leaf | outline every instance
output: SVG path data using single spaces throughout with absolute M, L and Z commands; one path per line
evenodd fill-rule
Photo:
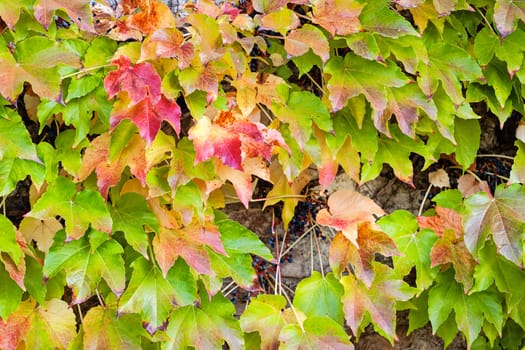
M 450 179 L 448 173 L 443 169 L 441 168 L 437 170 L 429 173 L 428 175 L 429 179 L 429 181 L 433 186 L 441 188 L 449 188 L 450 186 Z
M 521 1 L 509 0 L 499 0 L 495 2 L 494 11 L 494 19 L 496 26 L 502 37 L 504 37 L 512 33 L 517 27 L 519 20 L 525 21 L 525 9 L 524 5 Z
M 13 30 L 15 25 L 18 21 L 20 17 L 21 12 L 23 9 L 27 9 L 32 2 L 31 0 L 22 0 L 15 3 L 0 3 L 0 16 L 10 29 Z
M 132 14 L 129 21 L 131 27 L 137 28 L 141 33 L 148 34 L 155 32 L 158 29 L 175 27 L 176 23 L 175 18 L 169 7 L 164 3 L 156 1 L 140 0 L 136 2 L 132 0 L 125 0 L 124 3 L 129 7 Z
M 455 274 L 455 280 L 463 284 L 465 294 L 469 291 L 473 285 L 473 275 L 475 267 L 477 263 L 467 249 L 463 241 L 458 239 L 453 230 L 446 230 L 434 245 L 430 253 L 430 257 L 432 262 L 431 268 L 440 265 L 445 265 L 451 263 L 454 268 Z
M 323 131 L 332 131 L 332 123 L 330 119 L 330 115 L 327 109 L 322 103 L 320 99 L 312 93 L 305 91 L 295 91 L 289 94 L 288 100 L 284 103 L 273 103 L 271 109 L 279 120 L 290 124 L 290 129 L 300 147 L 304 148 L 312 133 L 312 123 L 314 123 Z
M 166 344 L 165 349 L 180 349 L 189 346 L 202 349 L 207 349 L 220 348 L 226 341 L 229 348 L 242 350 L 244 343 L 238 321 L 233 317 L 234 309 L 232 304 L 225 298 L 221 295 L 217 294 L 209 301 L 203 299 L 203 304 L 202 309 L 192 306 L 186 306 L 175 310 L 170 318 L 170 322 L 166 331 L 171 339 Z
M 418 216 L 417 219 L 420 228 L 425 228 L 433 230 L 439 238 L 443 237 L 445 235 L 446 231 L 451 230 L 453 233 L 453 238 L 459 238 L 463 236 L 463 228 L 462 224 L 461 215 L 455 210 L 446 208 L 439 206 L 435 206 L 436 215 L 432 216 Z
M 428 303 L 429 315 L 433 330 L 436 331 L 441 324 L 446 321 L 451 311 L 454 310 L 455 314 L 455 319 L 459 330 L 465 334 L 469 347 L 479 335 L 484 318 L 488 318 L 489 322 L 501 325 L 503 320 L 503 312 L 501 304 L 497 297 L 496 293 L 481 292 L 468 295 L 463 292 L 461 285 L 455 282 L 452 278 L 451 273 L 446 274 L 442 274 L 438 280 L 438 284 L 430 290 Z M 448 300 L 444 304 L 443 300 Z
M 164 327 L 169 314 L 175 301 L 175 293 L 173 288 L 162 275 L 160 270 L 142 257 L 138 257 L 131 265 L 133 272 L 127 288 L 119 300 L 119 304 L 118 313 L 137 313 L 141 314 L 144 326 L 151 335 L 157 330 Z
M 58 100 L 60 92 L 60 81 L 59 66 L 62 64 L 74 67 L 78 67 L 80 62 L 76 55 L 61 45 L 56 45 L 54 41 L 41 36 L 32 36 L 17 43 L 13 55 L 6 49 L 0 50 L 0 65 L 2 65 L 4 72 L 0 78 L 0 94 L 13 101 L 22 92 L 24 82 L 29 82 L 34 92 L 41 97 L 53 100 Z
M 67 97 L 65 101 L 67 103 L 76 98 L 85 96 L 97 88 L 101 83 L 101 78 L 97 75 L 89 75 L 76 79 L 72 79 L 68 87 L 67 92 Z
M 344 287 L 343 304 L 343 308 L 347 324 L 351 329 L 354 335 L 358 335 L 359 330 L 364 319 L 365 313 L 369 314 L 376 330 L 391 340 L 397 338 L 395 329 L 396 319 L 396 303 L 399 301 L 408 301 L 414 294 L 415 289 L 410 287 L 405 282 L 395 277 L 394 271 L 385 265 L 379 263 L 375 263 L 375 267 L 377 272 L 376 277 L 369 289 L 360 281 L 352 275 L 345 276 L 340 279 Z
M 38 162 L 15 158 L 9 158 L 4 160 L 0 160 L 0 196 L 6 196 L 12 193 L 16 189 L 17 183 L 27 178 L 29 174 L 36 187 L 41 187 L 45 179 L 45 171 L 43 166 Z
M 417 80 L 418 84 L 427 97 L 431 97 L 436 91 L 440 81 L 443 88 L 454 103 L 458 106 L 464 101 L 461 81 L 473 81 L 481 78 L 482 72 L 480 68 L 473 58 L 463 49 L 453 45 L 445 43 L 435 43 L 430 46 L 428 53 L 430 61 L 429 64 L 420 63 L 419 68 L 420 75 Z
M 112 221 L 104 202 L 99 193 L 89 190 L 84 190 L 77 193 L 75 184 L 68 179 L 61 177 L 57 177 L 55 183 L 49 186 L 47 190 L 34 205 L 32 209 L 26 216 L 42 220 L 60 215 L 66 222 L 65 229 L 68 237 L 74 239 L 82 237 L 90 225 L 94 228 L 103 232 L 111 233 Z
M 259 238 L 255 233 L 236 221 L 229 219 L 223 214 L 219 216 L 216 211 L 215 222 L 221 235 L 221 239 L 224 245 L 225 251 L 229 254 L 252 254 L 257 255 L 269 261 L 273 260 L 273 256 L 268 248 Z
M 197 285 L 194 274 L 187 263 L 182 258 L 178 258 L 174 265 L 169 269 L 166 279 L 174 289 L 175 297 L 178 305 L 183 306 L 192 304 L 196 301 L 197 291 Z
M 22 341 L 30 326 L 30 315 L 34 308 L 34 301 L 30 300 L 26 300 L 20 304 L 16 303 L 17 307 L 16 310 L 7 317 L 2 316 L 3 319 L 0 319 L 0 348 L 7 350 L 16 350 Z
M 508 76 L 511 80 L 516 72 L 520 72 L 523 60 L 524 55 L 524 51 L 522 44 L 523 40 L 525 40 L 525 32 L 518 29 L 502 39 L 499 46 L 496 51 L 496 56 L 507 64 Z M 525 6 L 522 10 L 523 18 L 525 18 Z
M 88 237 L 85 236 L 80 239 L 66 243 L 56 242 L 51 248 L 45 258 L 43 272 L 46 278 L 54 277 L 59 272 L 64 271 L 66 276 L 66 282 L 73 290 L 73 303 L 78 304 L 83 302 L 93 295 L 102 277 L 117 297 L 121 295 L 125 287 L 125 275 L 124 262 L 122 258 L 123 249 L 117 241 L 112 240 L 104 233 L 91 230 Z M 95 245 L 93 239 L 99 240 L 103 243 Z
M 267 160 L 271 158 L 274 145 L 287 148 L 280 133 L 274 129 L 270 129 L 263 125 L 249 120 L 239 116 L 235 116 L 228 112 L 222 112 L 221 115 L 212 122 L 206 117 L 199 119 L 196 125 L 190 129 L 188 138 L 194 142 L 196 153 L 195 163 L 200 162 L 216 157 L 229 167 L 242 171 L 245 160 L 249 158 L 260 157 Z
M 291 31 L 285 38 L 284 46 L 287 53 L 292 56 L 300 56 L 306 54 L 311 49 L 315 54 L 321 58 L 323 63 L 327 61 L 330 56 L 328 40 L 321 30 L 314 26 L 306 23 L 305 25 L 297 29 Z
M 415 216 L 406 210 L 397 210 L 392 213 L 379 219 L 378 224 L 394 241 L 402 256 L 393 256 L 393 263 L 396 271 L 403 276 L 407 275 L 414 266 L 416 270 L 416 284 L 419 290 L 424 290 L 431 286 L 437 271 L 431 268 L 430 252 L 437 238 L 434 232 L 427 230 L 418 232 L 418 225 Z
M 85 31 L 94 32 L 93 19 L 90 6 L 90 2 L 87 0 L 77 0 L 72 2 L 65 0 L 38 0 L 34 7 L 34 16 L 47 30 L 54 17 L 56 10 L 64 10 L 75 24 L 77 24 L 80 29 Z
M 491 236 L 497 247 L 497 251 L 505 257 L 519 266 L 522 266 L 523 247 L 522 242 L 523 223 L 525 219 L 524 211 L 525 207 L 525 188 L 517 183 L 506 187 L 498 186 L 493 197 L 486 193 L 482 192 L 471 196 L 465 200 L 465 213 L 463 217 L 465 234 L 465 243 L 469 251 L 476 257 L 479 251 L 484 245 L 486 240 Z
M 149 95 L 155 104 L 159 101 L 161 94 L 161 78 L 150 63 L 147 62 L 136 64 L 131 67 L 130 60 L 127 56 L 121 56 L 111 62 L 119 68 L 108 73 L 104 80 L 104 86 L 109 98 L 112 98 L 122 91 L 127 92 L 132 103 L 136 104 L 143 100 Z
M 455 124 L 455 138 L 457 142 L 456 155 L 456 160 L 465 168 L 467 168 L 474 163 L 476 155 L 479 150 L 481 129 L 478 120 L 470 120 L 456 119 Z
M 130 192 L 124 194 L 117 200 L 113 204 L 110 208 L 111 216 L 113 220 L 113 232 L 123 231 L 127 242 L 147 259 L 148 255 L 147 249 L 149 244 L 146 227 L 158 232 L 159 224 L 157 218 L 148 207 L 144 197 L 137 193 Z
M 4 266 L 4 264 L 0 264 L 0 284 L 3 286 L 0 290 L 0 327 L 2 320 L 6 320 L 9 315 L 17 309 L 20 302 L 22 298 L 23 291 L 17 284 L 9 275 Z M 0 333 L 0 340 L 2 339 L 2 333 Z M 2 342 L 0 341 L 0 345 Z
M 185 42 L 182 32 L 175 28 L 163 28 L 156 31 L 145 39 L 142 45 L 141 52 L 141 60 L 151 60 L 159 58 L 176 58 L 178 62 L 178 67 L 182 70 L 189 67 L 194 55 L 194 51 L 193 44 L 189 42 Z
M 82 328 L 84 333 L 83 338 L 84 349 L 136 349 L 141 347 L 141 325 L 139 320 L 135 317 L 128 315 L 123 315 L 117 318 L 117 313 L 115 309 L 108 307 L 97 306 L 90 309 L 83 318 L 82 323 Z
M 514 159 L 510 174 L 510 178 L 509 183 L 525 183 L 525 143 L 519 139 L 515 141 L 515 146 L 517 147 L 517 151 Z
M 157 260 L 160 266 L 164 277 L 180 255 L 190 266 L 198 272 L 203 274 L 207 274 L 211 273 L 209 257 L 206 246 L 210 247 L 219 254 L 227 255 L 220 238 L 220 234 L 216 226 L 208 222 L 203 225 L 198 222 L 193 222 L 189 225 L 184 227 L 161 227 L 160 232 L 153 238 L 153 246 Z
M 326 316 L 339 324 L 343 324 L 344 319 L 341 300 L 343 293 L 343 287 L 331 272 L 324 277 L 318 271 L 313 271 L 311 276 L 300 281 L 296 289 L 293 302 L 294 306 L 303 312 L 307 317 L 322 316 Z M 315 303 L 311 302 L 315 299 Z
M 358 223 L 358 229 L 357 246 L 349 247 L 347 254 L 348 261 L 353 267 L 355 275 L 369 288 L 375 277 L 374 264 L 376 254 L 380 254 L 385 257 L 399 256 L 400 254 L 394 242 L 390 237 L 381 231 L 374 228 L 370 222 Z
M 418 34 L 409 22 L 398 13 L 390 9 L 387 1 L 381 0 L 376 0 L 367 3 L 359 17 L 360 22 L 363 29 L 368 32 L 377 33 L 386 37 L 397 38 L 404 35 L 418 35 Z
M 424 111 L 431 119 L 436 120 L 438 111 L 436 106 L 432 100 L 429 101 L 423 94 L 416 84 L 408 84 L 396 89 L 386 88 L 387 96 L 387 104 L 385 110 L 373 111 L 374 124 L 379 131 L 384 133 L 388 136 L 389 134 L 387 121 L 394 115 L 398 123 L 399 127 L 404 134 L 413 138 L 415 137 L 415 124 L 418 120 L 420 116 L 420 111 Z
M 345 35 L 359 32 L 361 28 L 359 17 L 364 5 L 354 1 L 322 0 L 314 1 L 312 8 L 313 12 L 313 22 L 318 24 L 328 31 L 332 36 L 336 35 Z
M 17 241 L 17 235 L 14 227 L 12 223 L 6 216 L 0 215 L 0 252 L 7 253 L 13 261 L 17 263 L 23 259 L 24 253 L 21 247 Z
M 82 164 L 75 181 L 79 182 L 85 180 L 94 170 L 97 176 L 97 186 L 103 198 L 107 198 L 109 189 L 119 183 L 125 168 L 129 167 L 132 174 L 144 185 L 146 181 L 146 175 L 150 167 L 147 163 L 145 150 L 146 146 L 143 140 L 136 135 L 130 140 L 120 154 L 110 161 L 109 155 L 111 138 L 109 133 L 104 133 L 93 140 L 89 146 L 85 150 Z
M 302 325 L 304 331 L 296 324 L 289 324 L 282 328 L 279 338 L 280 342 L 280 348 L 285 349 L 316 349 L 339 350 L 353 350 L 354 348 L 343 328 L 337 323 L 331 319 L 325 316 L 313 316 L 307 318 Z
M 8 109 L 6 116 L 0 119 L 0 159 L 17 158 L 36 161 L 40 161 L 37 155 L 35 146 L 32 142 L 29 133 L 24 124 L 20 115 L 13 111 Z
M 19 230 L 28 242 L 35 241 L 39 250 L 43 252 L 47 253 L 52 244 L 55 233 L 63 228 L 59 221 L 52 217 L 42 219 L 38 219 L 31 217 L 24 217 L 19 226 Z
M 241 316 L 240 321 L 241 328 L 245 333 L 254 332 L 258 332 L 261 338 L 261 349 L 272 349 L 278 346 L 279 342 L 279 335 L 286 322 L 283 316 L 283 311 L 286 305 L 286 299 L 281 295 L 271 295 L 260 294 L 256 298 L 252 299 L 249 305 Z
M 328 209 L 322 209 L 317 215 L 316 219 L 319 224 L 331 227 L 342 232 L 346 238 L 352 242 L 358 248 L 358 227 L 360 223 L 369 222 L 375 222 L 377 216 L 381 216 L 385 214 L 383 210 L 372 200 L 351 189 L 343 189 L 335 192 L 328 198 Z
M 398 67 L 391 65 L 386 67 L 378 63 L 367 60 L 350 53 L 344 57 L 333 57 L 327 62 L 324 72 L 330 75 L 327 85 L 329 93 L 329 99 L 332 105 L 333 111 L 337 111 L 341 109 L 346 105 L 349 98 L 363 94 L 371 104 L 374 109 L 378 111 L 382 111 L 386 108 L 387 102 L 385 87 L 400 87 L 408 83 L 408 79 L 402 74 Z
M 300 26 L 300 21 L 295 12 L 285 7 L 282 7 L 277 10 L 269 13 L 265 15 L 260 19 L 262 26 L 268 29 L 278 32 L 284 36 L 285 36 L 287 32 Z

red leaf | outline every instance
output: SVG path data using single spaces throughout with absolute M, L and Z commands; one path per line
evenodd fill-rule
M 35 305 L 30 299 L 21 303 L 16 311 L 14 312 L 5 320 L 0 319 L 0 348 L 6 350 L 17 350 L 31 325 L 31 321 L 30 319 Z
M 118 69 L 109 73 L 104 81 L 104 86 L 108 94 L 108 98 L 112 98 L 122 91 L 126 91 L 134 104 L 150 95 L 156 103 L 160 99 L 161 85 L 161 81 L 160 77 L 151 64 L 147 63 L 140 63 L 131 67 L 129 58 L 125 56 L 121 56 L 117 59 L 113 60 L 113 63 L 118 66 Z
M 455 233 L 455 237 L 461 237 L 463 230 L 461 216 L 459 213 L 452 209 L 435 206 L 436 215 L 428 217 L 426 216 L 420 216 L 417 218 L 420 228 L 426 228 L 430 229 L 434 231 L 438 237 L 443 237 L 445 230 L 451 230 Z
M 117 101 L 114 106 L 110 120 L 112 129 L 123 119 L 130 119 L 139 129 L 140 135 L 151 145 L 161 126 L 161 122 L 165 120 L 170 123 L 178 135 L 180 131 L 180 124 L 181 110 L 177 103 L 168 100 L 165 96 L 161 95 L 159 99 L 155 100 L 154 96 L 148 95 L 139 102 L 130 106 L 125 99 Z
M 317 222 L 322 225 L 328 226 L 341 231 L 354 245 L 358 246 L 358 224 L 365 222 L 375 222 L 376 216 L 380 216 L 384 215 L 384 211 L 372 200 L 351 189 L 344 189 L 333 193 L 328 200 L 328 209 L 322 209 L 317 215 Z
M 236 117 L 230 112 L 222 112 L 212 123 L 209 118 L 203 116 L 189 132 L 189 139 L 194 141 L 196 152 L 196 162 L 204 161 L 213 157 L 219 158 L 223 163 L 235 169 L 243 170 L 243 160 L 254 157 L 260 157 L 270 161 L 272 153 L 273 146 L 276 145 L 287 148 L 282 137 L 279 132 L 273 129 L 269 129 L 263 125 L 241 117 Z

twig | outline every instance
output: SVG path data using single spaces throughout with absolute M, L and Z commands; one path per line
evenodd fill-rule
M 481 158 L 485 157 L 498 158 L 506 159 L 514 161 L 514 157 L 509 156 L 505 155 L 497 154 L 479 154 L 475 157 Z

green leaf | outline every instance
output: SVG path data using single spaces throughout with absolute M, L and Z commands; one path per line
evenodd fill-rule
M 150 228 L 151 230 L 158 231 L 159 225 L 157 218 L 151 211 L 147 205 L 145 198 L 137 193 L 128 192 L 116 200 L 110 208 L 111 215 L 113 222 L 113 232 L 123 231 L 127 242 L 137 251 L 145 257 L 148 257 L 147 249 L 149 244 L 147 232 L 145 226 Z
M 496 52 L 496 57 L 503 61 L 507 63 L 507 69 L 509 77 L 512 78 L 517 71 L 519 71 L 521 66 L 522 66 L 524 55 L 523 41 L 525 40 L 525 32 L 518 29 L 511 34 L 505 37 L 502 41 Z M 521 11 L 525 11 L 524 9 Z M 525 12 L 524 13 L 525 18 Z
M 45 169 L 41 164 L 34 161 L 12 158 L 10 159 L 0 160 L 0 196 L 6 196 L 15 190 L 18 182 L 24 180 L 29 175 L 34 182 L 36 186 L 40 187 L 43 183 L 45 178 Z
M 42 220 L 57 215 L 61 216 L 66 222 L 65 226 L 68 237 L 75 239 L 82 237 L 90 225 L 96 229 L 104 232 L 111 233 L 112 219 L 99 192 L 88 190 L 77 192 L 75 184 L 70 180 L 63 177 L 58 177 L 55 183 L 48 187 L 48 189 L 34 205 L 31 211 L 25 215 Z
M 15 111 L 8 109 L 3 109 L 6 113 L 0 120 L 0 159 L 17 158 L 28 160 L 39 161 L 36 151 L 35 145 L 32 143 L 31 138 L 20 116 Z
M 295 13 L 295 12 L 285 7 L 281 7 L 277 10 L 267 14 L 260 19 L 262 26 L 268 29 L 278 32 L 284 36 L 289 30 L 297 28 L 300 24 L 299 19 Z
M 39 304 L 44 304 L 46 299 L 47 289 L 46 284 L 43 283 L 43 268 L 39 262 L 34 259 L 30 257 L 26 256 L 25 262 L 26 266 L 26 270 L 24 278 L 24 285 L 31 297 L 35 299 Z
M 442 42 L 432 43 L 429 49 L 430 64 L 422 63 L 419 64 L 419 76 L 417 80 L 420 87 L 425 94 L 429 97 L 433 95 L 441 82 L 443 88 L 456 105 L 460 105 L 464 101 L 461 81 L 472 81 L 481 78 L 482 72 L 480 68 L 473 58 L 464 50 L 456 46 Z
M 499 253 L 517 265 L 522 267 L 523 261 L 523 244 L 522 239 L 525 220 L 525 188 L 519 184 L 513 184 L 508 187 L 498 186 L 493 197 L 485 192 L 474 194 L 465 200 L 465 210 L 463 218 L 465 234 L 465 244 L 471 253 L 476 256 L 487 240 L 491 236 L 496 246 Z
M 107 62 L 112 58 L 114 53 L 117 49 L 117 42 L 108 38 L 104 36 L 99 36 L 94 38 L 86 52 L 83 58 L 83 68 L 90 68 L 99 67 Z
M 133 136 L 137 133 L 138 129 L 135 124 L 128 119 L 124 119 L 111 131 L 111 139 L 109 147 L 109 160 L 114 161 L 118 155 L 120 155 L 122 152 L 128 145 Z
M 117 296 L 121 295 L 125 287 L 125 275 L 124 262 L 121 255 L 124 252 L 120 244 L 113 240 L 109 240 L 109 238 L 105 233 L 94 231 L 90 231 L 89 238 L 85 236 L 78 240 L 65 243 L 56 240 L 54 244 L 49 251 L 45 258 L 43 272 L 46 277 L 52 277 L 61 271 L 65 271 L 67 284 L 73 289 L 73 303 L 80 303 L 92 296 L 102 277 L 111 289 Z
M 16 236 L 15 228 L 12 223 L 6 216 L 0 215 L 0 252 L 7 253 L 16 264 L 21 260 L 24 254 L 20 246 L 17 241 Z
M 0 264 L 0 284 L 3 288 L 0 288 L 0 319 L 6 320 L 9 315 L 17 309 L 20 302 L 22 298 L 23 291 L 11 278 L 8 273 L 5 269 L 3 264 Z
M 484 71 L 484 75 L 486 79 L 488 85 L 492 87 L 494 91 L 497 100 L 503 109 L 512 91 L 513 85 L 509 76 L 507 73 L 505 64 L 495 59 L 489 64 L 485 67 Z
M 475 160 L 479 148 L 481 131 L 480 125 L 477 120 L 472 120 L 456 119 L 455 124 L 455 139 L 457 143 L 456 152 L 456 160 L 462 165 L 464 169 L 468 168 Z
M 510 174 L 510 178 L 509 183 L 525 183 L 525 143 L 519 140 L 516 140 L 515 145 L 517 148 L 516 154 L 514 158 L 512 168 Z
M 409 212 L 404 210 L 397 210 L 392 213 L 381 218 L 378 223 L 382 230 L 390 236 L 394 241 L 398 249 L 404 255 L 392 257 L 395 269 L 402 276 L 407 275 L 414 266 L 416 269 L 416 284 L 419 290 L 424 290 L 431 286 L 437 273 L 437 268 L 431 269 L 430 252 L 433 245 L 437 239 L 435 233 L 429 230 L 418 232 L 418 224 L 415 216 Z
M 294 349 L 353 349 L 353 345 L 351 344 L 343 327 L 332 319 L 325 316 L 313 316 L 306 319 L 303 323 L 302 328 L 297 324 L 287 324 L 282 330 L 279 337 L 281 343 L 279 348 L 289 350 Z
M 353 54 L 349 53 L 343 58 L 338 56 L 330 59 L 327 63 L 324 72 L 331 76 L 328 80 L 327 87 L 329 93 L 329 99 L 332 105 L 333 111 L 337 111 L 343 108 L 347 104 L 347 100 L 352 97 L 363 94 L 371 104 L 374 109 L 381 111 L 386 107 L 387 99 L 384 87 L 400 87 L 408 83 L 409 79 L 403 75 L 400 69 L 395 64 L 390 64 L 386 67 L 376 62 L 369 61 Z
M 92 91 L 102 83 L 102 79 L 97 75 L 88 75 L 82 77 L 78 79 L 72 79 L 68 87 L 67 97 L 65 101 L 67 103 L 76 98 L 85 96 Z
M 74 146 L 76 132 L 72 129 L 67 129 L 58 135 L 55 141 L 55 146 L 57 150 L 57 160 L 59 160 L 64 169 L 70 174 L 76 176 L 81 168 L 82 162 L 81 153 L 82 149 L 89 145 L 89 141 L 85 139 L 79 144 L 76 146 Z
M 266 349 L 274 347 L 278 345 L 279 334 L 286 323 L 282 313 L 286 305 L 286 299 L 280 295 L 271 295 L 260 294 L 256 298 L 252 299 L 245 311 L 241 316 L 240 321 L 241 328 L 245 332 L 258 332 L 261 338 L 261 348 Z
M 314 53 L 310 50 L 303 55 L 297 56 L 292 58 L 293 63 L 295 64 L 299 71 L 299 76 L 302 76 L 307 73 L 315 66 L 322 67 L 322 61 L 319 56 Z
M 362 26 L 365 31 L 376 33 L 387 37 L 396 38 L 406 35 L 413 35 L 417 36 L 418 34 L 409 22 L 403 17 L 396 12 L 390 9 L 388 0 L 375 0 L 367 2 L 359 17 Z
M 273 256 L 268 248 L 259 238 L 255 233 L 236 221 L 229 219 L 224 215 L 215 221 L 221 235 L 221 239 L 223 242 L 225 250 L 229 254 L 246 254 L 250 253 L 261 257 L 267 260 L 273 260 Z
M 438 284 L 429 291 L 429 315 L 434 331 L 446 321 L 451 311 L 454 310 L 455 314 L 455 319 L 459 330 L 463 332 L 467 339 L 467 344 L 471 345 L 475 339 L 479 336 L 484 318 L 495 325 L 497 329 L 501 329 L 503 322 L 503 313 L 501 302 L 498 298 L 497 294 L 486 292 L 479 292 L 468 295 L 464 293 L 462 286 L 453 280 L 453 273 L 443 273 L 438 280 Z
M 178 258 L 174 264 L 169 270 L 166 276 L 166 280 L 170 283 L 174 290 L 176 300 L 179 305 L 183 306 L 193 304 L 197 295 L 197 284 L 194 275 L 193 275 L 189 266 L 182 258 Z
M 257 277 L 252 265 L 252 260 L 250 256 L 246 254 L 230 254 L 227 256 L 216 253 L 208 248 L 208 252 L 212 269 L 216 272 L 219 277 L 223 278 L 231 276 L 236 283 L 241 287 L 249 290 L 254 288 L 255 282 Z
M 341 301 L 344 291 L 343 287 L 338 280 L 334 276 L 332 272 L 323 277 L 319 272 L 314 271 L 311 276 L 305 279 L 301 280 L 297 286 L 293 302 L 294 306 L 304 312 L 306 316 L 310 317 L 317 316 L 327 316 L 339 324 L 343 323 L 344 318 Z
M 488 64 L 492 59 L 500 43 L 499 38 L 487 27 L 483 27 L 477 34 L 475 38 L 474 45 L 474 53 L 480 65 L 484 66 Z
M 83 318 L 82 323 L 84 348 L 89 349 L 137 349 L 141 347 L 141 326 L 140 319 L 135 315 L 123 315 L 117 316 L 116 310 L 110 307 L 96 306 L 98 307 L 91 308 Z
M 162 327 L 169 315 L 176 297 L 176 293 L 170 283 L 164 278 L 160 269 L 143 258 L 139 256 L 131 265 L 133 272 L 127 288 L 119 300 L 118 313 L 137 313 L 141 314 L 144 326 L 151 335 L 157 330 Z
M 330 114 L 319 98 L 312 93 L 305 91 L 293 91 L 290 95 L 287 102 L 283 104 L 273 103 L 272 110 L 278 119 L 290 125 L 290 130 L 300 146 L 304 147 L 312 133 L 312 121 L 322 130 L 327 131 L 332 131 L 332 123 L 330 119 Z

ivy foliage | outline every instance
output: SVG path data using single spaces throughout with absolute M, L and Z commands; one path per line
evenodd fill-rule
M 0 348 L 106 349 L 111 348 L 212 349 L 217 348 L 350 349 L 368 325 L 393 343 L 396 339 L 396 311 L 409 308 L 409 332 L 429 324 L 448 346 L 459 331 L 471 348 L 522 348 L 525 336 L 524 230 L 525 226 L 525 137 L 521 123 L 516 130 L 516 150 L 509 179 L 494 189 L 470 174 L 480 146 L 480 104 L 503 125 L 514 115 L 523 115 L 525 72 L 525 7 L 523 1 L 355 0 L 248 0 L 217 3 L 200 0 L 174 15 L 163 3 L 147 0 L 122 0 L 115 8 L 102 1 L 25 0 L 0 3 L 0 193 L 3 213 L 0 217 Z M 308 181 L 308 169 L 316 166 L 322 191 L 332 183 L 341 168 L 359 185 L 376 178 L 387 164 L 401 181 L 414 185 L 413 154 L 420 156 L 427 168 L 444 156 L 465 172 L 457 189 L 443 191 L 434 199 L 435 209 L 417 216 L 401 208 L 387 215 L 375 202 L 348 188 L 332 194 L 316 220 L 333 231 L 329 259 L 332 272 L 316 272 L 300 282 L 292 296 L 275 276 L 274 293 L 263 293 L 254 268 L 259 258 L 278 265 L 282 256 L 272 253 L 255 234 L 220 211 L 233 200 L 250 207 L 258 178 L 272 184 L 264 205 L 282 204 L 282 223 L 287 227 Z M 228 298 L 224 281 L 252 292 L 252 300 L 239 315 Z M 10 215 L 5 208 L 26 188 L 29 208 L 22 214 Z M 391 265 L 376 260 L 376 253 L 392 259 Z M 414 284 L 404 281 L 415 270 Z

